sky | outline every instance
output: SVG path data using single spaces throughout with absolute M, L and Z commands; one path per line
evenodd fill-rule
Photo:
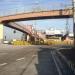
M 1 12 L 0 10 L 0 15 L 6 15 L 10 13 L 11 14 L 18 12 L 17 13 L 23 12 L 27 12 L 30 11 L 28 12 L 35 10 L 36 8 L 39 9 L 40 8 L 44 10 L 53 9 L 57 9 L 61 8 L 59 9 L 66 7 L 67 9 L 67 6 L 71 6 L 72 2 L 72 0 L 0 0 L 0 8 Z
M 0 16 L 10 15 L 20 13 L 29 12 L 43 10 L 54 10 L 59 9 L 70 8 L 72 4 L 72 0 L 0 0 Z M 22 21 L 17 23 L 28 25 L 26 24 L 29 24 L 35 26 L 35 28 L 39 30 L 39 29 L 44 30 L 51 28 L 60 29 L 61 30 L 65 30 L 66 24 L 67 22 L 69 29 L 69 31 L 72 32 L 73 30 L 73 22 L 72 18 L 68 19 L 64 18 L 66 19 L 52 19 L 40 20 L 26 21 Z

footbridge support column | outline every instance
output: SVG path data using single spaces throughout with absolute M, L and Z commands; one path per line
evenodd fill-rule
M 26 41 L 30 42 L 28 41 L 30 41 L 30 37 L 27 33 L 26 37 Z
M 3 32 L 4 28 L 2 23 L 0 23 L 0 44 L 4 43 L 3 42 Z
M 74 49 L 75 47 L 75 0 L 72 0 L 73 8 L 73 28 L 74 40 Z

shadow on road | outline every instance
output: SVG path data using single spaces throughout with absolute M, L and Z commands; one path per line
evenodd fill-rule
M 38 74 L 36 75 L 58 75 L 58 73 L 56 67 L 52 58 L 51 51 L 49 48 L 41 48 L 40 46 L 40 51 L 38 53 L 38 64 L 35 64 Z

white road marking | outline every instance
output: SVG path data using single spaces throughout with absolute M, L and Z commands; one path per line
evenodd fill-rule
M 4 63 L 0 64 L 0 66 L 8 65 L 6 64 L 8 63 Z
M 25 59 L 23 58 L 25 57 L 21 58 L 20 58 L 15 61 L 18 61 Z
M 62 75 L 62 73 L 59 67 L 58 66 L 58 65 L 52 52 L 51 52 L 54 62 L 56 66 L 57 70 L 59 74 L 60 75 Z
M 32 57 L 36 57 L 38 55 L 32 55 Z
M 72 49 L 70 48 L 64 47 L 62 48 L 56 47 L 52 47 L 52 48 L 57 50 L 66 49 Z
M 59 48 L 56 50 L 67 49 L 72 49 L 70 48 Z

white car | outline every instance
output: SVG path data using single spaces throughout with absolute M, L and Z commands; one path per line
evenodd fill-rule
M 9 43 L 9 41 L 5 41 L 2 43 L 7 44 Z

